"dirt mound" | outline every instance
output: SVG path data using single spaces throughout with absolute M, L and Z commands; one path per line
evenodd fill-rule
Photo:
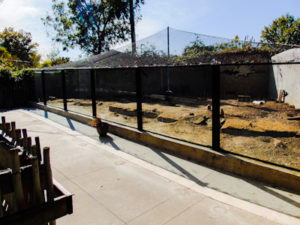
M 112 105 L 114 106 L 109 106 L 109 111 L 112 112 L 127 116 L 134 117 L 138 116 L 137 115 L 137 111 L 135 106 L 127 107 L 125 107 L 121 105 Z M 160 113 L 161 112 L 159 112 L 155 110 L 143 110 L 143 116 L 147 118 L 157 118 Z
M 160 114 L 158 118 L 156 119 L 161 122 L 168 123 L 177 122 L 180 118 L 181 120 L 182 115 L 170 112 L 162 112 L 164 113 Z
M 73 102 L 73 105 L 80 106 L 92 106 L 92 102 L 89 100 L 74 100 L 70 102 Z
M 300 136 L 300 132 L 298 128 L 292 125 L 285 124 L 280 122 L 277 122 L 262 120 L 255 122 L 234 118 L 232 119 L 226 119 L 226 121 L 224 125 L 223 125 L 221 129 L 223 133 L 232 134 L 232 135 L 261 136 L 284 137 L 289 137 Z

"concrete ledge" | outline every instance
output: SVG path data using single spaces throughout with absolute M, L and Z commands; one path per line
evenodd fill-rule
M 187 143 L 162 136 L 146 132 L 141 132 L 136 129 L 109 122 L 107 122 L 109 125 L 109 132 L 133 141 L 161 149 L 166 152 L 171 154 L 176 155 L 219 170 L 228 172 L 247 178 L 262 182 L 266 184 L 285 189 L 296 193 L 300 193 L 300 171 L 292 170 L 270 164 L 227 153 L 220 153 L 207 148 L 192 144 Z M 76 113 L 63 111 L 63 110 L 39 104 L 34 104 L 35 107 L 61 115 L 89 125 L 92 119 L 93 118 L 82 115 Z

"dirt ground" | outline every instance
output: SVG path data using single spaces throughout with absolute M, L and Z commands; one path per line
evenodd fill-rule
M 221 147 L 225 150 L 271 162 L 294 168 L 300 169 L 300 110 L 286 103 L 266 102 L 262 104 L 255 104 L 251 102 L 240 102 L 236 100 L 221 100 Z M 211 146 L 212 140 L 212 132 L 211 109 L 209 100 L 198 100 L 191 104 L 171 104 L 160 101 L 143 103 L 143 111 L 144 115 L 143 122 L 144 130 L 162 134 L 190 142 L 207 146 Z M 97 113 L 98 117 L 130 126 L 136 127 L 136 104 L 131 102 L 121 101 L 117 102 L 113 101 L 97 101 Z M 75 99 L 68 99 L 68 110 L 78 112 L 92 116 L 91 100 Z M 48 105 L 62 107 L 62 99 L 48 101 Z

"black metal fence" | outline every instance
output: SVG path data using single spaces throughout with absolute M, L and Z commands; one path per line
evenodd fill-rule
M 74 69 L 52 70 L 41 70 L 41 75 L 36 77 L 36 98 L 46 106 L 53 98 L 63 99 L 60 103 L 55 105 L 66 111 L 71 110 L 68 106 L 68 98 L 75 95 L 79 98 L 87 99 L 91 99 L 91 116 L 97 117 L 97 100 L 102 91 L 96 92 L 96 87 L 101 81 L 105 83 L 105 80 L 98 79 L 96 80 L 96 76 L 100 77 L 101 73 L 105 73 L 109 72 L 116 79 L 123 76 L 124 72 L 129 85 L 125 84 L 127 86 L 123 91 L 119 90 L 119 95 L 113 89 L 103 90 L 102 94 L 107 97 L 110 95 L 116 97 L 121 95 L 131 99 L 136 105 L 134 110 L 136 111 L 136 126 L 138 130 L 143 131 L 143 105 L 144 101 L 154 101 L 149 99 L 151 93 L 167 97 L 166 101 L 169 101 L 168 97 L 173 96 L 174 85 L 179 89 L 175 92 L 175 96 L 187 97 L 201 93 L 201 97 L 211 98 L 212 107 L 213 123 L 212 133 L 213 139 L 212 145 L 214 150 L 219 150 L 219 130 L 220 126 L 218 122 L 219 118 L 220 98 L 220 65 L 203 66 L 189 66 L 190 71 L 192 69 L 194 74 L 198 69 L 206 71 L 202 75 L 205 84 L 198 84 L 199 90 L 196 83 L 192 89 L 188 89 L 188 84 L 184 85 L 183 79 L 181 86 L 175 83 L 170 86 L 170 74 L 174 68 L 170 67 L 149 67 L 96 69 Z M 75 94 L 76 90 L 70 90 L 69 85 L 71 80 L 76 80 L 78 76 L 77 71 L 85 71 L 84 78 L 87 82 L 85 84 L 89 92 L 83 96 Z M 155 83 L 149 76 L 163 72 L 163 80 L 164 85 L 150 86 Z M 178 66 L 174 67 L 181 72 L 189 68 L 187 67 Z M 114 80 L 119 84 L 115 86 L 123 85 L 121 81 Z M 176 78 L 178 84 L 181 79 Z M 192 81 L 187 83 L 193 84 Z
M 221 65 L 217 64 L 186 66 L 165 66 L 114 68 L 72 68 L 36 71 L 42 75 L 36 75 L 36 91 L 37 99 L 45 105 L 49 104 L 60 108 L 66 111 L 74 111 L 95 117 L 100 117 L 106 120 L 125 124 L 136 128 L 141 131 L 150 131 L 186 141 L 207 146 L 217 151 L 228 151 L 292 168 L 300 169 L 299 163 L 281 163 L 276 159 L 268 160 L 268 156 L 260 157 L 254 152 L 249 154 L 235 149 L 231 150 L 228 143 L 224 140 L 240 141 L 234 134 L 242 138 L 254 138 L 245 141 L 257 142 L 255 138 L 259 138 L 264 148 L 273 148 L 277 151 L 291 147 L 279 147 L 273 143 L 273 139 L 280 143 L 286 141 L 283 134 L 295 128 L 300 128 L 300 124 L 281 121 L 279 131 L 270 130 L 254 126 L 264 126 L 264 121 L 269 126 L 277 126 L 279 120 L 272 115 L 280 112 L 280 119 L 286 109 L 280 110 L 278 106 L 261 105 L 270 100 L 276 105 L 282 91 L 278 85 L 278 78 L 275 72 L 281 76 L 282 70 L 275 71 L 277 66 L 294 67 L 290 70 L 297 72 L 300 67 L 299 63 L 261 63 L 259 64 L 234 64 Z M 296 131 L 289 134 L 296 140 L 296 144 L 291 151 L 296 152 L 294 156 L 296 160 L 300 159 L 300 145 L 299 138 L 300 133 Z M 186 133 L 184 129 L 176 126 L 183 126 L 187 123 L 193 124 L 190 133 L 197 138 L 197 132 L 202 132 L 198 140 L 185 138 Z M 175 115 L 180 105 L 185 105 L 184 111 L 178 111 L 178 118 L 170 118 L 159 116 L 166 113 L 161 109 L 165 107 Z M 103 107 L 108 107 L 113 116 L 104 117 Z M 297 107 L 292 107 L 294 117 L 300 116 Z M 188 113 L 177 125 L 171 122 L 178 121 L 182 113 Z M 153 118 L 166 122 L 153 124 L 149 122 Z M 267 141 L 261 137 L 270 135 L 269 145 L 264 145 Z M 111 102 L 122 103 L 126 109 Z M 200 110 L 205 110 L 204 114 L 196 114 Z M 200 139 L 205 136 L 207 140 L 202 143 Z M 287 73 L 285 79 L 291 79 Z M 174 131 L 169 134 L 166 129 Z M 121 121 L 119 114 L 124 115 Z M 157 110 L 161 113 L 158 117 Z M 294 81 L 300 83 L 299 79 Z M 259 145 L 252 148 L 259 148 Z M 240 124 L 245 124 L 245 128 Z

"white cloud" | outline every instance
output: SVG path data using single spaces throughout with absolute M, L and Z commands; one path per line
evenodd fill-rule
M 25 21 L 31 18 L 33 18 L 39 14 L 39 10 L 36 8 L 32 6 L 32 0 L 4 0 L 0 6 L 0 26 L 1 30 L 6 27 L 13 27 L 18 29 L 22 29 Z
M 47 37 L 45 28 L 41 20 L 41 18 L 45 16 L 47 11 L 51 11 L 51 1 L 37 0 L 0 0 L 0 31 L 7 27 L 12 27 L 16 30 L 22 29 L 27 32 L 31 33 L 33 41 L 39 44 L 38 49 L 38 53 L 42 55 L 42 59 L 45 60 L 54 47 L 50 37 Z

